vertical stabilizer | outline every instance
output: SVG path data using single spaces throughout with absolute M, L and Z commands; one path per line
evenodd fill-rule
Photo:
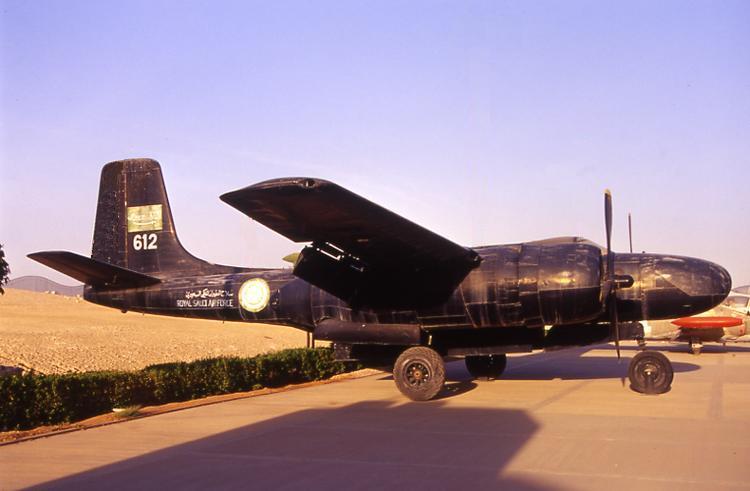
M 92 250 L 92 259 L 142 273 L 156 273 L 162 271 L 184 271 L 196 268 L 202 261 L 189 254 L 182 246 L 177 238 L 160 166 L 154 159 L 130 159 L 108 163 L 102 170 Z

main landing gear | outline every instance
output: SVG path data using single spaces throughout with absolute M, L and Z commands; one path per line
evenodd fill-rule
M 432 348 L 421 346 L 406 349 L 398 358 L 394 365 L 393 376 L 397 387 L 402 394 L 415 401 L 425 401 L 434 398 L 442 388 L 445 381 L 445 366 L 441 355 Z M 507 364 L 507 358 L 505 354 L 496 355 L 470 356 L 465 357 L 466 368 L 474 378 L 488 380 L 499 378 Z
M 393 375 L 397 388 L 407 397 L 415 401 L 425 401 L 434 398 L 439 392 L 445 382 L 445 366 L 441 355 L 429 347 L 420 346 L 406 349 L 398 358 L 394 365 Z M 507 358 L 505 354 L 498 355 L 466 356 L 465 361 L 467 369 L 474 378 L 489 380 L 499 378 L 507 364 Z
M 507 366 L 507 356 L 504 354 L 495 354 L 497 355 L 469 356 L 465 356 L 465 364 L 468 371 L 472 377 L 482 380 L 493 380 L 499 378 Z
M 393 375 L 397 388 L 407 397 L 415 401 L 425 401 L 434 398 L 442 388 L 445 381 L 445 367 L 442 357 L 433 349 L 422 346 L 407 348 L 397 359 L 394 366 Z
M 642 351 L 635 355 L 631 361 L 628 370 L 628 375 L 631 389 L 640 393 L 652 395 L 664 393 L 669 391 L 673 378 L 673 368 L 666 356 L 659 352 L 653 351 Z

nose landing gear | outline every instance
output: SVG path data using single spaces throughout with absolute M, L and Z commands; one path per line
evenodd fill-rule
M 482 380 L 493 380 L 500 377 L 507 365 L 507 356 L 504 354 L 497 354 L 495 355 L 471 356 L 465 356 L 465 366 L 472 377 Z
M 652 395 L 660 394 L 669 391 L 673 380 L 673 368 L 666 356 L 659 352 L 653 351 L 644 351 L 635 355 L 629 364 L 628 375 L 631 389 L 640 393 Z

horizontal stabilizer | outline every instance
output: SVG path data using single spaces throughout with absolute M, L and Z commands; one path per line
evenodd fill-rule
M 66 251 L 44 251 L 30 254 L 28 257 L 86 284 L 99 287 L 106 287 L 123 288 L 147 286 L 161 282 L 158 278 L 106 263 Z

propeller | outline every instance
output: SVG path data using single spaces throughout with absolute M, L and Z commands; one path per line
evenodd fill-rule
M 632 226 L 631 213 L 628 213 L 628 223 L 629 243 L 630 253 L 632 254 L 633 253 L 632 232 Z
M 616 293 L 615 272 L 615 256 L 611 248 L 612 218 L 612 198 L 610 190 L 606 188 L 605 193 L 605 216 L 606 238 L 607 257 L 604 288 L 606 296 L 607 307 L 610 314 L 610 324 L 614 326 L 615 338 L 615 343 L 618 360 L 621 358 L 620 347 L 620 334 L 618 318 Z

